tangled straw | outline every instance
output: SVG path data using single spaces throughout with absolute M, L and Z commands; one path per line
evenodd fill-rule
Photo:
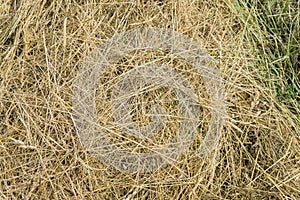
M 73 97 L 74 117 L 81 141 L 87 147 L 92 150 L 101 161 L 122 171 L 146 173 L 160 168 L 177 160 L 190 146 L 195 139 L 200 119 L 200 108 L 196 95 L 183 74 L 176 71 L 165 65 L 146 64 L 136 67 L 121 75 L 114 88 L 111 99 L 113 110 L 114 126 L 120 128 L 121 132 L 137 138 L 141 141 L 149 140 L 158 133 L 165 129 L 170 115 L 162 105 L 158 103 L 151 106 L 149 113 L 149 123 L 145 125 L 139 125 L 133 119 L 134 109 L 130 103 L 133 98 L 147 90 L 154 90 L 159 87 L 169 88 L 180 108 L 179 127 L 176 135 L 171 142 L 163 147 L 158 146 L 153 148 L 148 152 L 141 152 L 130 151 L 121 148 L 108 138 L 106 132 L 119 135 L 112 129 L 98 124 L 96 118 L 96 112 L 95 93 L 100 79 L 113 61 L 121 58 L 128 52 L 141 49 L 152 50 L 163 50 L 181 58 L 197 69 L 205 83 L 208 93 L 211 97 L 211 119 L 207 133 L 201 145 L 199 154 L 203 157 L 217 146 L 224 120 L 225 107 L 224 102 L 224 95 L 221 78 L 212 60 L 202 49 L 197 42 L 182 34 L 168 29 L 148 28 L 142 28 L 115 35 L 99 48 L 95 50 L 84 62 L 80 71 L 75 80 Z M 144 146 L 139 142 L 138 145 Z

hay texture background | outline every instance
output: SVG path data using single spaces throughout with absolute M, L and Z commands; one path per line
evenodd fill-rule
M 258 60 L 255 50 L 247 38 L 248 22 L 241 19 L 235 9 L 236 1 L 154 1 L 74 1 L 70 0 L 44 1 L 18 1 L 0 0 L 0 199 L 300 199 L 300 132 L 299 119 L 286 105 L 279 102 L 273 89 L 266 86 L 274 80 L 265 77 L 266 69 Z M 106 166 L 97 159 L 80 141 L 72 116 L 72 88 L 76 76 L 85 58 L 105 41 L 117 33 L 142 27 L 169 28 L 184 34 L 196 40 L 214 59 L 222 77 L 226 95 L 226 120 L 217 149 L 201 160 L 197 154 L 200 142 L 207 129 L 208 118 L 204 118 L 199 136 L 186 154 L 182 155 L 176 162 L 160 170 L 145 174 L 123 172 Z M 127 66 L 159 58 L 159 62 L 181 66 L 188 73 L 189 67 L 179 61 L 174 63 L 162 52 L 157 51 L 149 54 L 136 52 L 128 55 L 124 63 L 113 64 Z M 105 123 L 112 115 L 104 114 L 106 94 L 98 90 L 97 117 L 99 123 Z M 193 84 L 200 91 L 206 90 L 198 75 L 187 74 Z M 209 98 L 202 94 L 203 117 L 209 112 Z M 121 73 L 112 69 L 99 82 L 104 83 Z M 114 137 L 112 141 L 121 143 L 120 138 Z M 134 148 L 129 144 L 123 144 L 123 148 Z M 178 128 L 175 122 L 170 130 Z

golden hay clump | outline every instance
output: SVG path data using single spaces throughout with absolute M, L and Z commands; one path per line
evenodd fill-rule
M 286 199 L 300 199 L 300 167 L 299 136 L 300 128 L 287 108 L 278 102 L 272 91 L 262 83 L 273 80 L 265 80 L 261 74 L 262 68 L 257 68 L 253 50 L 245 38 L 245 24 L 230 10 L 231 4 L 216 0 L 211 2 L 185 1 L 171 1 L 167 2 L 158 0 L 144 1 L 71 1 L 18 1 L 2 0 L 0 7 L 0 199 L 7 199 Z M 189 152 L 172 165 L 150 174 L 128 174 L 107 167 L 97 160 L 80 142 L 72 118 L 72 85 L 84 59 L 90 52 L 116 33 L 141 27 L 170 28 L 187 35 L 198 41 L 217 62 L 217 66 L 221 73 L 226 94 L 227 116 L 218 148 L 206 159 L 198 159 L 196 143 Z M 150 58 L 131 55 L 138 62 Z M 100 116 L 99 122 L 107 120 L 106 116 Z M 115 72 L 107 72 L 109 77 Z

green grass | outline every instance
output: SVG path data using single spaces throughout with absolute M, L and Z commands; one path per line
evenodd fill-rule
M 235 1 L 231 6 L 237 14 L 238 18 L 245 24 L 245 37 L 252 45 L 258 60 L 257 66 L 262 70 L 266 86 L 272 89 L 279 102 L 286 105 L 289 110 L 296 116 L 297 120 L 300 120 L 300 62 L 300 23 L 299 19 L 300 13 L 300 3 L 295 0 L 286 0 L 260 1 L 256 0 L 252 1 L 243 0 L 241 1 Z

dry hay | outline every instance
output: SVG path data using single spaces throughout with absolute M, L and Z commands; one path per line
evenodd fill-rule
M 278 102 L 274 94 L 264 83 L 273 80 L 265 80 L 261 74 L 264 69 L 259 68 L 252 49 L 244 38 L 246 24 L 242 23 L 229 8 L 231 4 L 226 4 L 219 1 L 204 3 L 193 1 L 180 2 L 172 1 L 168 3 L 161 1 L 94 2 L 56 1 L 51 2 L 11 1 L 3 0 L 0 9 L 0 134 L 0 199 L 175 199 L 282 199 L 286 198 L 295 199 L 300 198 L 300 179 L 299 126 L 293 116 L 286 107 Z M 103 87 L 96 92 L 97 123 L 108 126 L 111 124 L 113 107 L 110 100 L 114 95 L 112 88 L 118 85 L 118 77 L 132 67 L 152 62 L 156 64 L 168 64 L 184 74 L 196 92 L 201 106 L 201 122 L 198 127 L 196 139 L 188 150 L 175 161 L 161 169 L 145 174 L 123 172 L 100 162 L 80 140 L 73 116 L 73 85 L 84 60 L 91 52 L 117 33 L 141 27 L 169 28 L 184 34 L 196 40 L 217 62 L 217 67 L 221 73 L 226 94 L 226 120 L 217 149 L 204 158 L 199 158 L 199 150 L 211 119 L 211 100 L 198 73 L 193 73 L 191 66 L 163 51 L 133 51 L 125 55 L 108 69 L 98 82 Z M 162 95 L 166 100 L 162 105 L 166 111 L 179 115 L 180 106 L 171 100 L 177 95 L 166 87 L 160 87 L 131 98 L 132 105 L 140 105 L 153 99 L 161 99 Z M 153 136 L 153 142 L 162 145 L 173 140 L 173 133 L 181 127 L 177 120 L 170 118 L 166 123 L 165 133 Z M 140 138 L 120 134 L 109 138 L 124 149 L 132 150 L 137 148 L 135 144 L 151 145 Z M 142 108 L 137 108 L 132 118 L 139 123 L 148 125 L 151 118 L 139 113 Z M 139 152 L 147 152 L 149 148 L 139 148 Z M 145 106 L 146 111 L 151 113 L 151 106 Z M 123 130 L 113 130 L 117 133 Z
M 211 151 L 215 149 L 221 134 L 221 130 L 224 123 L 225 112 L 224 93 L 221 78 L 212 60 L 195 41 L 179 33 L 168 29 L 148 28 L 140 28 L 116 35 L 103 44 L 101 48 L 96 48 L 91 55 L 85 59 L 73 85 L 73 97 L 74 121 L 81 142 L 99 157 L 103 162 L 124 172 L 137 173 L 149 173 L 175 161 L 188 150 L 198 134 L 204 118 L 210 118 L 207 132 L 198 153 L 204 158 Z M 200 97 L 199 93 L 205 92 L 205 86 L 210 98 L 210 103 L 206 105 L 200 104 L 206 99 Z M 142 64 L 129 62 L 137 59 L 137 50 L 145 53 L 138 56 L 146 63 Z M 210 107 L 210 113 L 200 117 L 200 111 L 202 107 Z M 154 52 L 158 50 L 165 52 L 165 56 L 158 56 Z M 102 111 L 96 112 L 96 99 L 98 99 L 98 106 Z M 112 71 L 119 71 L 116 76 L 108 75 Z M 120 138 L 120 142 L 112 142 L 116 136 Z M 144 60 L 150 50 L 151 52 L 150 59 Z M 198 84 L 202 78 L 206 86 Z M 165 141 L 167 137 L 174 138 L 170 141 Z M 107 80 L 99 83 L 102 77 Z M 132 54 L 134 52 L 130 59 L 128 53 Z M 180 58 L 184 59 L 180 65 Z M 98 88 L 98 95 L 94 94 Z M 167 57 L 172 58 L 166 62 Z

